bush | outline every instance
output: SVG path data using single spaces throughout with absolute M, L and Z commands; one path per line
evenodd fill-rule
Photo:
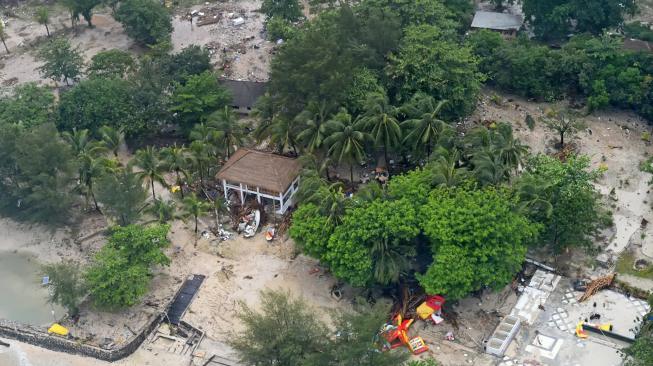
M 123 24 L 128 35 L 138 42 L 144 45 L 152 45 L 169 42 L 172 29 L 171 15 L 161 2 L 153 0 L 124 0 L 116 12 L 116 19 Z
M 266 29 L 269 41 L 275 41 L 281 39 L 285 41 L 291 40 L 297 31 L 292 23 L 282 18 L 278 17 L 271 17 L 266 23 Z

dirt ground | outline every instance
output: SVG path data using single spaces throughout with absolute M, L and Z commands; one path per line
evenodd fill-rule
M 211 55 L 211 61 L 225 77 L 242 80 L 264 81 L 268 79 L 269 63 L 275 44 L 266 40 L 263 30 L 264 16 L 257 11 L 260 7 L 261 0 L 233 0 L 221 2 L 215 1 L 183 10 L 178 10 L 173 17 L 173 32 L 171 36 L 174 53 L 189 45 L 193 44 L 207 47 Z M 41 79 L 37 69 L 42 64 L 35 60 L 35 52 L 39 45 L 47 40 L 45 28 L 34 21 L 34 7 L 21 6 L 9 9 L 12 16 L 3 16 L 8 36 L 7 45 L 11 53 L 7 55 L 3 48 L 0 52 L 0 87 L 6 92 L 19 83 L 34 82 L 52 86 L 56 86 L 52 81 Z M 88 28 L 84 23 L 80 23 L 73 32 L 70 27 L 69 17 L 62 9 L 53 8 L 52 23 L 49 27 L 52 34 L 65 36 L 81 51 L 87 63 L 93 55 L 103 50 L 114 49 L 127 50 L 138 56 L 146 50 L 134 43 L 124 32 L 122 25 L 114 19 L 108 9 L 99 9 L 93 17 L 94 28 Z M 196 15 L 192 24 L 188 19 L 188 14 L 194 10 L 199 14 L 213 14 L 221 20 L 217 23 L 200 26 L 197 23 L 200 17 Z M 234 21 L 238 18 L 242 18 L 243 24 L 237 25 Z

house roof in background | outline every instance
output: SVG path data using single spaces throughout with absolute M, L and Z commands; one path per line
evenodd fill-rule
M 219 82 L 228 89 L 232 96 L 232 105 L 239 107 L 253 107 L 256 101 L 263 95 L 264 95 L 267 87 L 267 82 L 261 82 L 240 80 L 222 79 Z
M 283 193 L 290 186 L 294 179 L 298 176 L 301 169 L 301 165 L 298 160 L 271 153 L 258 151 L 244 148 L 239 148 L 228 160 L 217 174 L 217 178 L 226 180 L 235 183 L 242 183 L 252 187 L 258 187 L 274 192 Z
M 477 11 L 473 19 L 471 26 L 473 28 L 479 28 L 497 30 L 519 30 L 523 24 L 523 20 L 521 16 L 503 13 L 482 11 Z

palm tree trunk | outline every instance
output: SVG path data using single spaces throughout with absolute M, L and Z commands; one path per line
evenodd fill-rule
M 47 24 L 44 24 L 46 29 L 47 37 L 51 37 L 50 36 L 49 28 Z
M 184 198 L 183 186 L 182 186 L 180 177 L 179 172 L 179 170 L 175 170 L 176 174 L 177 182 L 177 184 L 179 187 L 182 199 Z
M 350 180 L 352 184 L 354 183 L 353 172 L 353 163 L 350 163 Z
M 560 134 L 560 142 L 561 140 L 560 147 L 561 151 L 564 147 L 564 132 L 561 131 Z
M 153 199 L 156 200 L 155 192 L 154 187 L 154 181 L 155 180 L 151 179 L 151 188 L 153 196 Z
M 387 172 L 388 174 L 388 178 L 390 175 L 390 165 L 387 152 L 387 147 L 385 144 L 383 148 L 384 152 L 384 156 L 386 167 Z
M 10 52 L 6 44 L 4 37 L 1 38 L 1 39 L 5 49 L 7 53 L 11 53 Z
M 92 188 L 91 191 L 91 196 L 93 200 L 96 211 L 99 211 L 97 212 L 102 213 L 102 211 L 100 209 L 97 201 L 93 191 L 92 192 Z

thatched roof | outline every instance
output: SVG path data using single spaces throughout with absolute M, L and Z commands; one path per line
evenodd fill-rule
M 299 174 L 302 165 L 295 159 L 282 156 L 275 154 L 242 148 L 239 148 L 229 159 L 218 173 L 216 178 L 226 180 L 232 183 L 240 183 L 245 184 L 251 187 L 257 187 L 282 194 Z

